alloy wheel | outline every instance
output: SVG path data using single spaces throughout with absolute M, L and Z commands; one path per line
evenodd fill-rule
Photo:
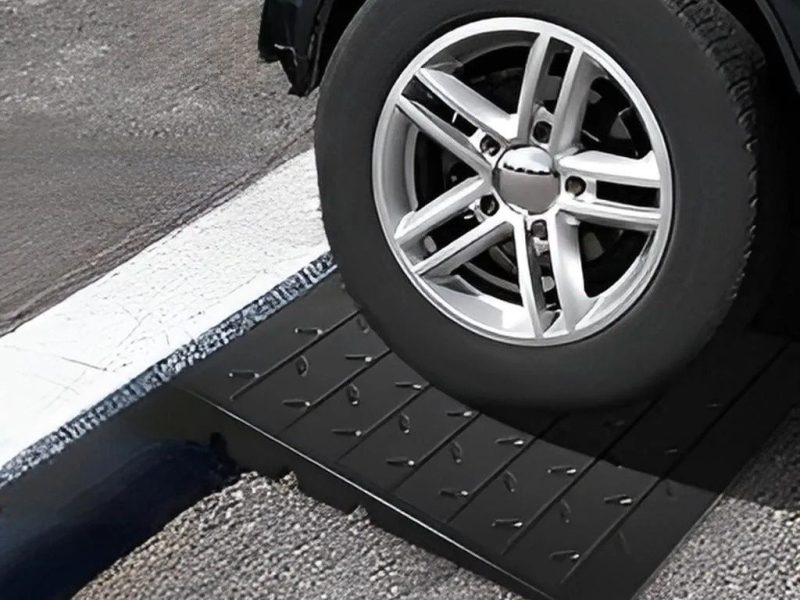
M 403 72 L 388 97 L 377 127 L 373 153 L 373 183 L 376 205 L 386 238 L 402 269 L 417 289 L 445 315 L 482 336 L 513 344 L 544 345 L 571 343 L 602 330 L 623 316 L 648 289 L 667 247 L 673 218 L 672 175 L 666 142 L 653 112 L 636 83 L 609 54 L 583 36 L 554 24 L 527 18 L 492 18 L 465 25 L 440 37 L 418 55 Z

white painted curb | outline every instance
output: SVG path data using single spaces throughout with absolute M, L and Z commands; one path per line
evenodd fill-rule
M 0 339 L 0 466 L 30 446 L 74 419 L 143 372 L 267 292 L 328 250 L 320 218 L 314 155 L 310 150 L 278 168 L 230 201 L 162 239 L 94 283 Z

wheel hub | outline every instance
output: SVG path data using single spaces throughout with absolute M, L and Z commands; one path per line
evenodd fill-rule
M 504 202 L 514 207 L 533 214 L 545 213 L 555 202 L 560 190 L 560 179 L 554 168 L 554 160 L 546 150 L 535 146 L 525 146 L 508 150 L 500 159 L 494 171 L 494 183 L 495 191 Z

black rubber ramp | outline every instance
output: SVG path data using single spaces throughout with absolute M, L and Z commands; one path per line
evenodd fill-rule
M 304 491 L 346 511 L 362 504 L 377 524 L 530 597 L 569 600 L 630 598 L 657 572 L 659 565 L 702 517 L 796 401 L 800 350 L 780 339 L 753 333 L 712 347 L 664 396 L 610 411 L 559 416 L 523 413 L 483 415 L 430 387 L 386 348 L 345 295 L 335 277 L 212 357 L 184 372 L 165 394 L 183 398 L 194 397 L 204 411 L 214 408 L 230 455 L 244 466 L 257 465 L 261 471 L 276 477 L 294 470 Z

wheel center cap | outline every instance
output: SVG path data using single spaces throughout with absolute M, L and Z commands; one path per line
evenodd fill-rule
M 500 159 L 495 169 L 494 182 L 496 191 L 505 202 L 532 213 L 539 214 L 548 210 L 556 200 L 560 187 L 558 175 L 555 173 L 553 160 L 549 153 L 533 145 L 509 150 Z

